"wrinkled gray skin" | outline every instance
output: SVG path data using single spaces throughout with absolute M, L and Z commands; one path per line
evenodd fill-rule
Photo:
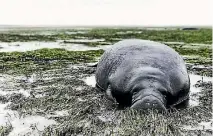
M 190 82 L 187 72 L 185 64 L 181 56 L 174 50 L 167 46 L 163 44 L 146 40 L 142 40 L 133 39 L 129 40 L 124 40 L 117 43 L 112 46 L 109 50 L 105 51 L 97 65 L 96 76 L 96 87 L 106 92 L 108 96 L 114 98 L 121 105 L 130 106 L 135 109 L 156 109 L 160 111 L 167 111 L 168 108 L 173 105 L 177 105 L 187 100 L 189 96 Z

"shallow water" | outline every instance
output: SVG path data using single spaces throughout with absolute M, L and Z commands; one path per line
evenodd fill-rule
M 29 97 L 30 95 L 29 91 L 28 90 L 20 89 L 21 90 L 13 91 L 1 91 L 0 89 L 0 95 L 4 96 L 9 95 L 15 94 L 19 94 L 19 93 L 24 95 L 25 97 Z
M 111 47 L 111 45 L 104 45 L 95 47 L 91 47 L 81 44 L 70 44 L 70 47 L 67 43 L 64 48 L 67 50 L 72 51 L 83 51 L 94 50 L 98 50 L 102 49 L 105 50 Z
M 196 126 L 191 127 L 193 126 L 183 126 L 184 129 L 189 130 L 213 130 L 213 119 L 212 119 L 208 122 L 201 122 Z
M 111 47 L 113 45 L 103 45 L 92 47 L 93 46 L 89 46 L 82 44 L 85 42 L 103 42 L 106 40 L 104 39 L 72 39 L 70 40 L 65 40 L 69 43 L 64 43 L 64 41 L 63 40 L 59 40 L 55 42 L 40 42 L 36 41 L 26 42 L 0 42 L 0 52 L 15 52 L 13 51 L 22 52 L 31 51 L 46 48 L 52 49 L 55 48 L 60 48 L 65 49 L 71 51 L 82 51 L 93 50 L 97 50 L 101 49 L 105 50 Z M 211 47 L 211 45 L 207 44 L 199 44 L 193 43 L 185 45 L 185 43 L 183 42 L 162 42 L 169 45 L 170 44 L 184 45 L 185 48 L 185 46 L 188 48 L 194 48 L 202 46 L 202 47 L 205 46 Z M 83 42 L 81 43 L 70 43 L 68 42 Z M 119 40 L 121 40 L 120 38 Z
M 20 83 L 18 83 L 18 79 L 20 79 L 20 77 L 17 77 L 5 74 L 0 74 L 0 94 L 1 96 L 5 96 L 15 94 L 22 94 L 26 97 L 29 97 L 30 95 L 30 90 L 27 90 L 21 87 L 19 87 L 20 85 Z
M 139 34 L 144 32 L 141 31 L 123 31 L 125 32 L 122 31 L 120 32 L 116 32 L 116 34 L 134 34 L 138 33 Z
M 53 35 L 57 34 L 57 32 L 49 31 L 39 31 L 41 32 L 38 31 L 36 32 L 22 32 L 24 33 L 16 32 L 12 32 L 15 34 L 23 35 L 27 36 L 36 35 L 44 35 L 48 36 L 49 35 Z
M 86 84 L 90 86 L 95 87 L 96 82 L 95 77 L 95 75 L 94 75 L 87 77 L 82 80 L 85 81 Z
M 0 47 L 0 52 L 12 52 L 16 51 L 19 52 L 23 52 L 35 50 L 45 48 L 62 48 L 62 46 L 57 42 L 14 42 L 10 43 L 2 42 L 0 44 L 1 49 Z
M 106 40 L 104 39 L 72 39 L 68 40 L 65 41 L 69 42 L 102 42 Z M 59 41 L 60 41 L 60 40 L 59 39 Z M 63 42 L 63 41 L 62 40 L 62 42 Z
M 213 45 L 209 44 L 205 44 L 197 43 L 192 43 L 178 42 L 161 42 L 167 45 L 184 45 L 181 47 L 189 48 L 202 47 L 210 47 Z
M 0 52 L 15 52 L 15 51 L 19 52 L 23 52 L 36 50 L 46 48 L 52 49 L 55 48 L 60 48 L 65 49 L 71 51 L 80 51 L 95 50 L 104 49 L 104 50 L 112 46 L 110 45 L 105 45 L 94 47 L 87 46 L 83 44 L 66 43 L 66 44 L 62 42 L 60 40 L 56 42 L 36 42 L 38 41 L 30 42 L 10 42 L 12 43 L 4 42 L 0 42 Z M 103 41 L 103 39 L 95 39 L 91 40 L 85 39 L 81 39 L 77 40 L 70 40 L 68 41 L 79 42 L 92 42 Z
M 29 135 L 39 135 L 37 136 L 41 135 L 41 130 L 42 132 L 45 128 L 46 127 L 53 124 L 55 124 L 57 123 L 53 120 L 46 119 L 45 117 L 39 116 L 27 116 L 29 117 L 20 118 L 16 118 L 12 121 L 11 122 L 12 127 L 13 125 L 13 129 L 9 134 L 9 136 L 22 135 L 22 136 Z
M 5 126 L 10 125 L 10 122 L 8 121 L 8 117 L 14 116 L 15 112 L 14 112 L 11 110 L 6 109 L 6 108 L 10 103 L 1 104 L 0 102 L 0 126 Z
M 190 83 L 191 81 L 190 90 L 190 100 L 189 102 L 190 106 L 198 106 L 199 104 L 199 99 L 198 101 L 199 97 L 199 92 L 203 91 L 202 90 L 202 88 L 200 87 L 196 87 L 196 83 L 199 81 L 204 82 L 212 82 L 212 77 L 203 76 L 191 74 L 189 75 L 190 77 Z
M 47 115 L 46 116 L 46 117 L 51 118 L 51 117 L 55 117 L 68 116 L 69 114 L 70 113 L 66 110 L 61 110 L 63 111 L 55 111 L 54 113 Z
M 84 34 L 89 32 L 86 31 L 75 31 L 77 32 L 71 31 L 67 31 L 64 33 L 69 35 L 76 34 Z
M 183 45 L 186 43 L 182 42 L 163 42 L 164 44 L 168 44 L 168 45 L 172 44 Z
M 14 111 L 7 109 L 7 107 L 10 103 L 11 102 L 3 104 L 0 103 L 0 126 L 4 126 L 7 127 L 12 126 L 13 129 L 12 130 L 9 134 L 9 136 L 22 136 L 29 135 L 40 136 L 42 131 L 48 126 L 51 125 L 56 124 L 56 121 L 49 119 L 47 117 L 39 116 L 38 115 L 34 116 L 29 115 L 27 116 L 23 116 L 19 115 L 17 111 Z M 63 116 L 67 114 L 66 112 L 60 111 L 56 111 L 55 115 L 56 114 L 58 116 Z M 54 115 L 50 116 L 48 117 L 54 117 L 52 116 Z

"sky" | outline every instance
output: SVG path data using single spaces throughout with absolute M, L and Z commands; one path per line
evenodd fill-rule
M 129 26 L 133 25 L 146 26 L 175 26 L 179 25 L 190 26 L 208 26 L 212 25 L 213 21 L 212 12 L 212 0 L 0 0 L 0 25 L 67 25 L 82 26 L 99 25 L 111 26 L 120 25 L 125 25 Z

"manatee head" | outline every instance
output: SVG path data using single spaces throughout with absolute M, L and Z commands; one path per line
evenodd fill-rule
M 132 103 L 131 108 L 136 109 L 148 110 L 149 109 L 157 110 L 159 112 L 165 112 L 167 111 L 166 106 L 166 99 L 165 94 L 166 90 L 162 89 L 161 90 L 154 88 L 145 88 L 143 89 L 134 89 L 132 92 Z

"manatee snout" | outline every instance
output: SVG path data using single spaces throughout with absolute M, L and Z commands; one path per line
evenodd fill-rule
M 165 103 L 161 97 L 162 96 L 148 95 L 146 96 L 145 96 L 141 98 L 134 101 L 131 107 L 131 108 L 135 109 L 150 110 L 148 109 L 153 110 L 157 110 L 159 112 L 166 112 L 167 110 L 165 106 Z

